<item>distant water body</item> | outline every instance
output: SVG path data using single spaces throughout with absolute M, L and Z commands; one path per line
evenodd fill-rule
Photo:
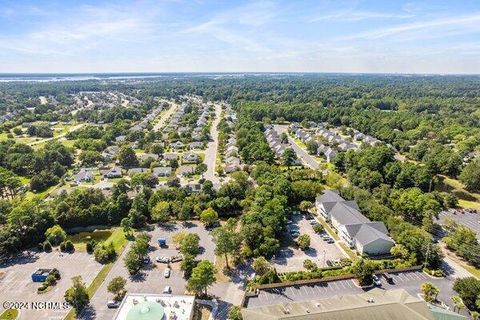
M 60 74 L 37 74 L 24 74 L 0 73 L 0 82 L 53 82 L 68 81 L 107 80 L 135 80 L 170 79 L 177 79 L 186 78 L 205 77 L 217 79 L 226 78 L 239 78 L 247 76 L 259 76 L 282 77 L 297 75 L 304 75 L 301 73 L 245 73 L 107 73 L 77 74 L 73 73 L 69 74 L 64 73 Z
M 115 80 L 142 79 L 161 78 L 166 76 L 166 74 L 132 74 L 134 73 L 122 74 L 117 73 L 115 74 L 108 74 L 105 73 L 101 74 L 0 74 L 0 82 L 45 82 L 68 81 L 75 81 L 98 80 Z

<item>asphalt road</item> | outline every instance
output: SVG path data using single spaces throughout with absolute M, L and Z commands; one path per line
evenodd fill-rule
M 154 125 L 153 130 L 154 131 L 158 131 L 163 127 L 165 123 L 177 109 L 179 107 L 178 106 L 175 102 L 169 101 L 168 102 L 170 106 L 168 110 L 163 114 L 158 122 Z
M 439 215 L 437 222 L 443 224 L 446 218 L 449 218 L 453 220 L 458 224 L 462 224 L 476 232 L 478 238 L 480 239 L 480 214 L 477 213 L 463 212 L 456 213 L 451 211 L 442 211 Z
M 220 185 L 220 179 L 215 173 L 217 149 L 218 149 L 218 129 L 217 127 L 221 119 L 221 106 L 218 104 L 214 104 L 215 112 L 215 118 L 212 123 L 210 133 L 211 139 L 208 143 L 207 150 L 206 148 L 204 162 L 207 166 L 207 170 L 204 174 L 203 177 L 208 180 L 212 181 L 215 187 Z
M 309 167 L 313 169 L 318 169 L 319 167 L 319 163 L 303 149 L 299 146 L 297 144 L 293 139 L 289 137 L 288 139 L 289 143 L 294 151 L 296 152 L 298 158 L 301 159 L 304 164 Z M 287 131 L 288 126 L 286 125 L 274 125 L 274 128 L 276 132 L 280 135 L 282 133 Z

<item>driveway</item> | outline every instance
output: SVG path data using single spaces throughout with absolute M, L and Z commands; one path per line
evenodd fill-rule
M 313 169 L 318 169 L 319 167 L 319 163 L 302 148 L 295 142 L 292 138 L 288 137 L 289 144 L 290 144 L 292 148 L 296 153 L 298 158 L 301 159 L 304 164 L 309 167 Z M 283 132 L 287 132 L 288 126 L 289 125 L 274 125 L 274 129 L 279 135 L 283 133 Z
M 284 272 L 304 270 L 303 264 L 304 260 L 309 259 L 316 263 L 320 267 L 327 267 L 326 261 L 331 260 L 339 260 L 348 257 L 334 244 L 329 244 L 321 239 L 319 235 L 315 233 L 312 226 L 308 220 L 307 221 L 303 215 L 294 215 L 292 218 L 292 224 L 289 225 L 289 229 L 295 230 L 302 234 L 308 234 L 311 239 L 311 244 L 308 250 L 303 251 L 298 248 L 294 247 L 283 248 L 275 255 L 275 259 L 272 259 L 271 262 L 278 272 Z
M 60 254 L 56 251 L 48 253 L 39 253 L 31 252 L 10 260 L 5 264 L 0 265 L 0 282 L 1 302 L 0 309 L 0 313 L 3 312 L 3 304 L 5 301 L 16 302 L 53 302 L 64 303 L 64 293 L 72 284 L 71 278 L 75 276 L 80 275 L 87 286 L 92 282 L 102 267 L 102 265 L 95 261 L 92 255 L 82 252 L 75 252 L 71 254 Z M 42 294 L 37 294 L 37 289 L 42 283 L 34 283 L 31 278 L 32 273 L 41 268 L 57 268 L 60 272 L 62 278 L 57 283 L 50 291 Z M 21 310 L 21 314 L 20 319 L 30 320 L 31 319 L 63 319 L 69 310 L 58 310 L 50 309 L 48 310 Z
M 215 118 L 212 123 L 210 133 L 211 139 L 208 143 L 207 150 L 206 148 L 204 162 L 207 166 L 207 170 L 204 174 L 203 177 L 208 180 L 212 181 L 213 185 L 218 187 L 220 184 L 220 180 L 215 171 L 216 167 L 216 160 L 218 145 L 218 131 L 217 127 L 221 119 L 221 105 L 214 103 L 215 113 Z

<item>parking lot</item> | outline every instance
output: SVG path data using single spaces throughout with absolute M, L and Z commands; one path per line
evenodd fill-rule
M 170 286 L 173 294 L 184 294 L 186 281 L 183 276 L 183 272 L 179 268 L 181 263 L 175 263 L 171 264 L 171 274 L 169 278 L 164 278 L 164 271 L 168 264 L 158 263 L 154 260 L 158 256 L 166 256 L 170 257 L 178 254 L 171 241 L 172 235 L 181 230 L 198 234 L 200 238 L 201 253 L 196 257 L 214 262 L 214 245 L 211 236 L 201 223 L 187 223 L 186 225 L 178 224 L 171 224 L 161 227 L 156 227 L 153 231 L 149 232 L 152 235 L 150 257 L 152 262 L 142 269 L 140 273 L 134 277 L 130 277 L 124 265 L 123 256 L 119 258 L 104 282 L 99 288 L 91 301 L 91 308 L 85 311 L 82 315 L 82 319 L 112 319 L 116 313 L 116 309 L 108 309 L 106 305 L 107 301 L 111 300 L 112 296 L 107 290 L 107 286 L 110 280 L 115 277 L 121 276 L 127 279 L 127 283 L 126 288 L 128 292 L 135 293 L 150 293 L 161 294 L 165 286 Z M 168 248 L 160 248 L 157 239 L 161 237 L 167 240 Z M 124 251 L 123 255 L 129 250 Z
M 294 286 L 290 287 L 265 290 L 261 290 L 259 295 L 256 297 L 249 298 L 247 306 L 249 308 L 258 307 L 290 302 L 303 301 L 315 299 L 323 299 L 332 297 L 336 295 L 345 295 L 362 293 L 364 290 L 356 285 L 353 279 L 335 281 L 322 283 L 314 285 Z M 430 282 L 441 289 L 438 298 L 451 306 L 451 296 L 455 295 L 452 289 L 452 282 L 446 278 L 434 279 L 419 271 L 409 271 L 411 272 L 392 273 L 393 283 L 391 284 L 386 281 L 384 277 L 380 276 L 381 283 L 381 288 L 388 289 L 397 289 L 402 288 L 411 294 L 415 296 L 420 293 L 420 287 L 423 282 Z
M 313 228 L 309 221 L 302 215 L 294 215 L 292 218 L 292 222 L 289 226 L 289 229 L 300 232 L 298 234 L 308 234 L 311 239 L 311 244 L 309 249 L 303 251 L 298 248 L 291 246 L 280 250 L 271 261 L 272 265 L 280 272 L 298 271 L 304 269 L 303 265 L 304 259 L 309 259 L 315 262 L 321 267 L 327 267 L 327 261 L 339 260 L 346 257 L 342 251 L 333 243 L 328 243 L 321 239 L 320 235 L 314 232 Z
M 477 237 L 480 238 L 480 214 L 474 212 L 460 211 L 458 212 L 454 210 L 448 211 L 442 211 L 439 215 L 439 219 L 436 221 L 443 225 L 446 218 L 450 218 L 459 224 L 463 224 L 477 233 Z
M 48 253 L 38 253 L 32 252 L 23 254 L 22 256 L 15 259 L 10 259 L 6 265 L 0 265 L 0 293 L 2 304 L 4 301 L 21 302 L 64 302 L 64 292 L 72 285 L 71 278 L 75 276 L 80 275 L 86 284 L 90 284 L 100 270 L 102 266 L 94 260 L 93 256 L 82 252 L 77 252 L 70 254 L 61 254 L 55 251 Z M 60 272 L 61 278 L 54 287 L 47 292 L 42 294 L 37 294 L 37 289 L 42 284 L 33 282 L 31 276 L 36 270 L 42 268 L 57 268 Z M 69 310 L 21 310 L 21 314 L 20 319 L 63 319 Z M 0 313 L 3 312 L 3 306 L 0 306 Z

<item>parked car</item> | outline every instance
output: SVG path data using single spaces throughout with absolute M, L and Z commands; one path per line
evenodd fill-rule
M 181 261 L 183 260 L 183 256 L 181 255 L 176 255 L 178 256 L 173 256 L 170 258 L 170 262 L 174 263 L 177 262 Z
M 379 286 L 381 286 L 382 285 L 380 280 L 377 275 L 373 275 L 372 277 L 374 285 Z
M 312 226 L 317 224 L 317 221 L 313 219 L 313 220 L 310 221 L 310 225 L 312 225 Z
M 164 276 L 165 278 L 169 278 L 170 276 L 171 271 L 170 268 L 167 267 L 164 271 Z
M 325 241 L 329 244 L 332 244 L 336 242 L 331 238 L 329 238 Z
M 110 308 L 118 308 L 120 306 L 120 302 L 115 300 L 111 300 L 107 302 L 107 307 Z
M 147 256 L 143 258 L 143 263 L 146 264 L 150 264 L 151 262 L 151 260 L 149 256 Z
M 300 235 L 299 232 L 295 231 L 291 232 L 290 231 L 290 235 L 294 238 L 296 238 Z
M 160 257 L 156 257 L 156 261 L 160 263 L 168 263 L 170 262 L 170 258 L 169 257 L 159 256 Z
M 170 294 L 172 291 L 170 286 L 166 286 L 163 291 L 164 294 Z
M 333 266 L 333 262 L 331 260 L 327 260 L 326 263 L 328 267 L 332 267 Z
M 388 283 L 393 283 L 393 277 L 388 273 L 384 273 L 383 276 L 386 280 Z

